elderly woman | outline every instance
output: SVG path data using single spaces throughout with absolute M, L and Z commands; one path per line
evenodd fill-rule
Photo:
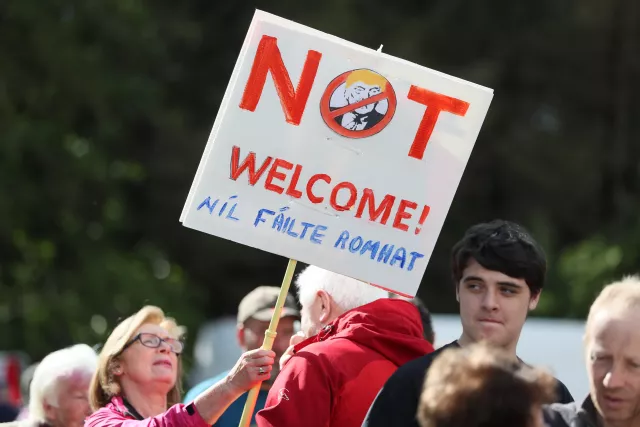
M 100 427 L 171 426 L 206 427 L 212 425 L 232 402 L 252 387 L 269 378 L 275 355 L 273 351 L 255 350 L 244 353 L 235 366 L 225 378 L 200 394 L 193 402 L 187 405 L 181 404 L 181 365 L 180 356 L 184 344 L 180 341 L 181 331 L 173 319 L 166 317 L 161 309 L 149 305 L 118 325 L 108 339 L 100 354 L 98 368 L 93 378 L 90 389 L 90 402 L 95 412 L 86 420 L 85 427 Z
M 91 378 L 97 367 L 97 355 L 92 348 L 84 344 L 78 344 L 49 354 L 40 362 L 33 374 L 33 378 L 30 385 L 29 411 L 25 419 L 11 423 L 4 424 L 4 427 L 29 427 L 33 426 L 66 427 L 82 427 L 85 419 L 90 413 L 88 394 Z

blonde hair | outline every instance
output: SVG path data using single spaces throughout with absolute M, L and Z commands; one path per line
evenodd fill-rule
M 91 376 L 95 373 L 97 366 L 97 355 L 93 349 L 85 344 L 77 344 L 48 354 L 38 365 L 34 372 L 30 387 L 29 410 L 29 418 L 41 422 L 47 422 L 44 407 L 46 403 L 55 407 L 59 405 L 62 381 L 75 375 Z
M 629 310 L 640 308 L 640 276 L 636 275 L 622 277 L 622 280 L 606 285 L 591 305 L 587 319 L 586 326 L 585 340 L 589 337 L 590 331 L 590 326 L 598 312 L 604 309 L 608 309 L 612 312 L 622 316 L 627 314 Z
M 447 349 L 434 360 L 427 374 L 418 407 L 417 417 L 422 427 L 471 427 L 480 425 L 503 426 L 531 426 L 533 422 L 533 411 L 540 405 L 554 402 L 556 380 L 549 374 L 542 370 L 530 367 L 513 359 L 502 350 L 491 347 L 484 343 L 477 343 L 463 348 Z
M 121 387 L 113 373 L 118 359 L 126 344 L 133 338 L 140 327 L 145 324 L 156 324 L 167 330 L 172 337 L 179 338 L 184 334 L 184 328 L 178 326 L 173 318 L 166 317 L 164 313 L 160 308 L 153 306 L 145 306 L 135 314 L 124 320 L 116 327 L 108 338 L 99 356 L 98 367 L 92 379 L 89 391 L 90 404 L 94 411 L 107 405 L 113 397 L 122 394 Z M 167 408 L 180 402 L 182 390 L 181 384 L 182 368 L 181 360 L 179 357 L 176 383 L 167 395 Z
M 381 75 L 370 70 L 364 69 L 353 70 L 347 77 L 346 82 L 347 89 L 356 82 L 362 82 L 368 85 L 374 85 L 380 87 L 381 92 L 384 92 L 386 88 L 387 80 Z

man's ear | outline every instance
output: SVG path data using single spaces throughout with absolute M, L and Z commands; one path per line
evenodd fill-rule
M 319 319 L 321 323 L 326 324 L 324 323 L 329 323 L 328 321 L 331 317 L 332 306 L 331 302 L 331 297 L 323 290 L 318 290 L 317 295 L 320 300 L 321 307 L 320 308 L 320 315 Z
M 455 289 L 456 297 L 457 302 L 460 302 L 459 289 L 459 283 L 455 285 Z
M 236 337 L 237 335 L 237 341 L 240 347 L 241 348 L 245 348 L 245 328 L 244 324 L 240 323 L 237 326 Z
M 542 290 L 539 290 L 536 294 L 532 295 L 529 302 L 529 309 L 530 311 L 535 309 L 537 306 L 539 302 L 540 297 L 542 292 Z

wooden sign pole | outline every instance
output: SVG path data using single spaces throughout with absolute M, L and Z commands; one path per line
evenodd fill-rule
M 269 327 L 265 333 L 265 337 L 261 348 L 265 350 L 271 350 L 274 341 L 277 334 L 277 328 L 285 301 L 287 297 L 297 262 L 296 260 L 290 259 L 288 263 L 274 311 Z M 259 391 L 261 387 L 260 383 L 250 390 L 245 404 L 240 422 L 239 427 L 249 427 L 250 423 L 255 407 Z

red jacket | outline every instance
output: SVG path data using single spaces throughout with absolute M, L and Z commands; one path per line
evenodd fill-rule
M 323 329 L 319 334 L 306 340 L 295 347 L 295 354 L 288 362 L 278 376 L 270 390 L 265 407 L 256 416 L 258 427 L 352 427 L 361 425 L 373 400 L 386 381 L 397 368 L 407 362 L 433 351 L 432 345 L 423 338 L 423 328 L 418 310 L 409 302 L 398 299 L 381 299 L 345 313 Z

